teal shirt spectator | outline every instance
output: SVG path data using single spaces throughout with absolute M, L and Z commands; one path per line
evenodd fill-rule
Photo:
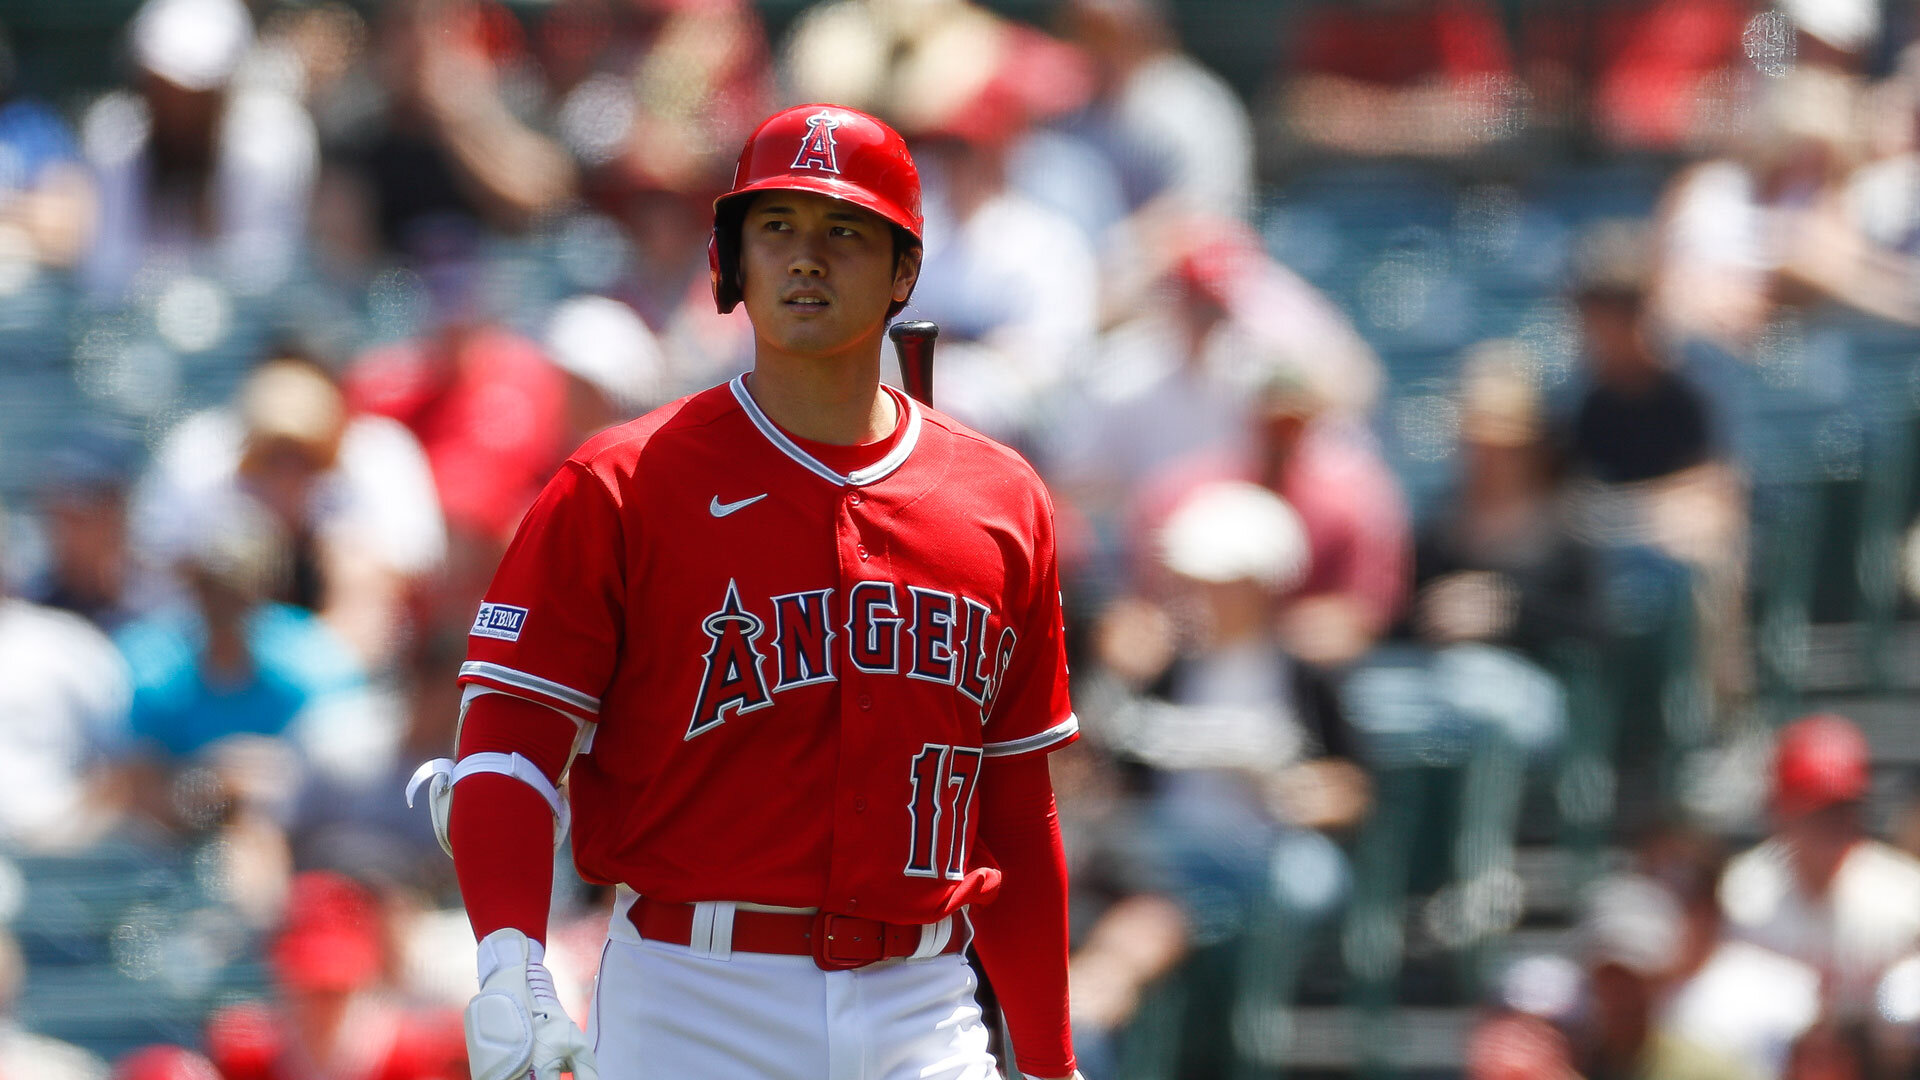
M 246 637 L 254 668 L 244 681 L 224 686 L 210 681 L 200 659 L 206 644 L 205 627 L 197 614 L 157 616 L 129 625 L 115 637 L 132 673 L 134 686 L 130 725 L 136 737 L 156 744 L 175 757 L 190 756 L 216 740 L 235 734 L 282 735 L 309 708 L 365 689 L 365 675 L 351 652 L 319 619 L 296 607 L 266 603 L 247 616 Z

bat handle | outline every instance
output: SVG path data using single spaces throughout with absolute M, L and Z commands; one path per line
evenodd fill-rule
M 888 333 L 895 346 L 903 385 L 909 395 L 924 404 L 932 405 L 932 363 L 935 341 L 939 332 L 936 323 L 920 320 L 909 320 L 895 323 L 889 327 Z

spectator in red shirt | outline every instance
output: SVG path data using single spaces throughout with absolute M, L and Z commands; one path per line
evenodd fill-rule
M 448 603 L 463 609 L 477 600 L 507 540 L 553 468 L 571 446 L 566 445 L 567 379 L 535 343 L 484 316 L 477 301 L 478 259 L 461 250 L 470 240 L 454 235 L 447 245 L 456 250 L 428 258 L 421 269 L 438 314 L 436 329 L 423 337 L 377 348 L 358 359 L 347 374 L 344 387 L 354 411 L 391 417 L 410 429 L 425 449 L 448 529 Z
M 213 1014 L 206 1033 L 209 1054 L 225 1080 L 457 1080 L 466 1076 L 464 1037 L 459 1016 L 451 1010 L 429 1014 L 409 1013 L 379 990 L 386 961 L 380 910 L 374 897 L 358 883 L 336 874 L 309 872 L 293 880 L 284 922 L 270 949 L 278 1000 L 235 1005 Z
M 1282 631 L 1294 653 L 1310 663 L 1337 664 L 1352 660 L 1372 645 L 1397 616 L 1409 587 L 1412 544 L 1409 512 L 1396 478 L 1360 432 L 1322 418 L 1325 402 L 1315 388 L 1282 370 L 1261 395 L 1256 456 L 1257 480 L 1285 498 L 1301 517 L 1311 549 L 1306 578 L 1283 605 Z
M 1409 510 L 1396 478 L 1377 453 L 1364 430 L 1328 412 L 1327 397 L 1296 368 L 1282 366 L 1271 373 L 1253 400 L 1251 450 L 1235 454 L 1206 453 L 1176 462 L 1148 480 L 1135 504 L 1130 532 L 1136 543 L 1156 535 L 1159 526 L 1188 493 L 1211 480 L 1232 479 L 1252 480 L 1281 495 L 1298 515 L 1309 543 L 1305 577 L 1280 600 L 1280 630 L 1288 652 L 1307 663 L 1338 667 L 1364 654 L 1394 622 L 1406 600 L 1411 575 L 1412 537 Z M 1141 558 L 1141 573 L 1153 573 Z
M 1312 5 L 1293 23 L 1287 49 L 1289 58 L 1275 96 L 1279 122 L 1304 149 L 1356 156 L 1446 157 L 1464 155 L 1513 133 L 1518 125 L 1520 96 L 1505 32 L 1493 8 L 1480 0 L 1326 0 Z
M 565 382 L 535 343 L 501 326 L 450 328 L 436 337 L 375 349 L 357 362 L 348 379 L 348 392 L 357 410 L 391 417 L 405 424 L 424 445 L 450 529 L 472 535 L 506 538 L 538 490 L 541 476 L 559 452 Z

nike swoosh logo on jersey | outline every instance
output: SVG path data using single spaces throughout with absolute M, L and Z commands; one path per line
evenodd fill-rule
M 769 496 L 767 492 L 738 501 L 729 503 L 721 503 L 717 495 L 713 497 L 709 507 L 711 515 L 715 518 L 722 518 L 761 500 Z

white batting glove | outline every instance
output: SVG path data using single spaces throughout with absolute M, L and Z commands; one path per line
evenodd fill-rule
M 469 1003 L 463 1015 L 472 1080 L 558 1080 L 562 1072 L 571 1072 L 576 1080 L 598 1080 L 596 1061 L 585 1035 L 564 1011 L 555 993 L 551 973 L 543 966 L 544 948 L 514 928 L 502 928 L 484 938 L 476 950 L 481 990 Z

